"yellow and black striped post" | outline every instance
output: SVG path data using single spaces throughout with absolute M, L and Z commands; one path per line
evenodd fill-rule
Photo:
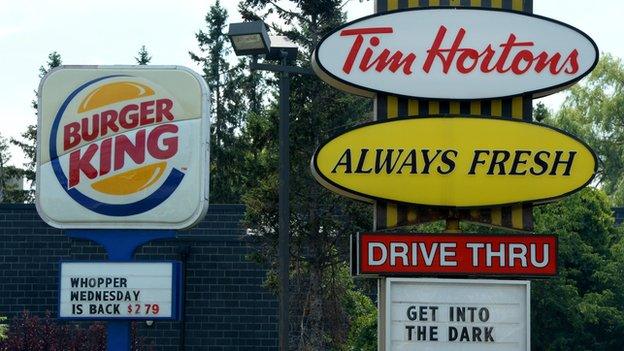
M 529 204 L 468 210 L 459 210 L 408 205 L 382 201 L 376 201 L 375 206 L 375 229 L 380 230 L 451 218 L 523 231 L 532 231 L 533 227 L 532 206 Z M 375 102 L 375 115 L 377 120 L 409 116 L 420 117 L 418 116 L 470 115 L 500 117 L 512 119 L 532 120 L 532 96 L 517 96 L 503 99 L 462 101 L 447 101 L 411 99 L 384 94 L 377 94 Z M 492 8 L 505 9 L 532 13 L 533 0 L 376 0 L 375 7 L 375 12 L 380 13 L 409 8 L 447 6 Z
M 532 206 L 519 204 L 514 206 L 472 209 L 453 209 L 401 204 L 383 201 L 375 201 L 374 230 L 380 230 L 440 220 L 447 220 L 447 224 L 458 224 L 458 220 L 462 220 L 525 231 L 532 231 L 533 225 Z M 503 99 L 464 101 L 446 101 L 411 99 L 384 94 L 377 94 L 375 101 L 375 120 L 412 116 L 416 117 L 442 115 L 473 115 L 520 119 L 528 121 L 532 121 L 532 96 L 519 96 Z M 421 7 L 453 6 L 495 8 L 514 10 L 532 13 L 532 0 L 375 0 L 375 12 L 380 13 L 402 9 Z M 385 350 L 385 312 L 387 307 L 385 303 L 385 279 L 381 278 L 378 282 L 379 302 L 378 349 Z

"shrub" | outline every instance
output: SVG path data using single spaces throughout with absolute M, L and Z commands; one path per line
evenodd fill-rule
M 0 317 L 0 341 L 5 340 L 8 327 L 6 324 L 2 323 L 5 322 L 7 318 L 5 317 Z
M 104 323 L 96 322 L 84 327 L 78 324 L 59 323 L 52 319 L 49 312 L 42 318 L 25 311 L 13 319 L 8 327 L 5 338 L 0 341 L 0 351 L 106 351 L 106 327 Z M 143 338 L 137 336 L 135 325 L 133 323 L 132 342 L 132 351 L 148 351 L 152 347 L 147 347 Z

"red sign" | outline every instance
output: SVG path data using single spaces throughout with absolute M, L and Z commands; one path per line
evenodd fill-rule
M 354 245 L 352 266 L 356 275 L 379 275 L 383 276 L 404 275 L 487 275 L 510 276 L 552 276 L 557 274 L 557 238 L 552 235 L 513 235 L 449 234 L 403 234 L 363 233 L 357 235 Z

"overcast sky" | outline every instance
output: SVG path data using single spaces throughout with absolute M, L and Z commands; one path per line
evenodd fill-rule
M 104 1 L 72 0 L 0 0 L 0 122 L 0 134 L 5 137 L 17 137 L 31 123 L 35 123 L 35 115 L 31 105 L 39 81 L 38 70 L 51 51 L 59 51 L 65 64 L 134 64 L 134 58 L 141 45 L 146 45 L 153 58 L 151 64 L 164 64 L 183 65 L 201 71 L 189 58 L 188 51 L 197 49 L 194 33 L 205 27 L 204 16 L 214 1 L 186 0 L 108 0 Z M 624 31 L 624 1 L 618 0 L 589 1 L 585 0 L 534 0 L 534 13 L 563 21 L 583 30 L 596 41 L 601 51 L 624 57 L 624 46 L 622 38 Z M 350 20 L 373 13 L 373 0 L 366 1 L 352 0 L 345 6 Z M 236 11 L 237 0 L 226 0 L 221 3 L 228 9 L 231 22 L 241 21 L 240 17 Z M 563 99 L 561 93 L 544 100 L 550 108 L 556 109 Z M 20 149 L 12 148 L 13 164 L 19 165 L 24 161 Z

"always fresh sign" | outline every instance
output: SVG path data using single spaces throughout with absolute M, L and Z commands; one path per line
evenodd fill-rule
M 204 214 L 207 207 L 208 117 L 207 89 L 202 78 L 189 70 L 178 67 L 143 67 L 63 67 L 53 71 L 42 80 L 40 89 L 37 170 L 37 203 L 40 214 L 49 224 L 58 227 L 85 228 L 182 228 L 190 226 Z
M 553 128 L 525 122 L 495 118 L 472 118 L 432 117 L 397 119 L 360 125 L 339 135 L 320 146 L 312 157 L 312 171 L 317 180 L 326 187 L 344 195 L 360 199 L 378 199 L 430 206 L 474 207 L 545 201 L 564 196 L 585 186 L 593 179 L 597 164 L 596 156 L 588 146 L 579 140 Z
M 545 17 L 501 10 L 465 8 L 428 8 L 406 10 L 370 16 L 349 23 L 332 32 L 320 42 L 313 55 L 313 69 L 323 80 L 341 89 L 367 96 L 379 92 L 412 97 L 438 99 L 482 99 L 503 97 L 531 93 L 536 97 L 550 94 L 563 89 L 589 73 L 598 62 L 598 49 L 591 38 L 576 28 Z

